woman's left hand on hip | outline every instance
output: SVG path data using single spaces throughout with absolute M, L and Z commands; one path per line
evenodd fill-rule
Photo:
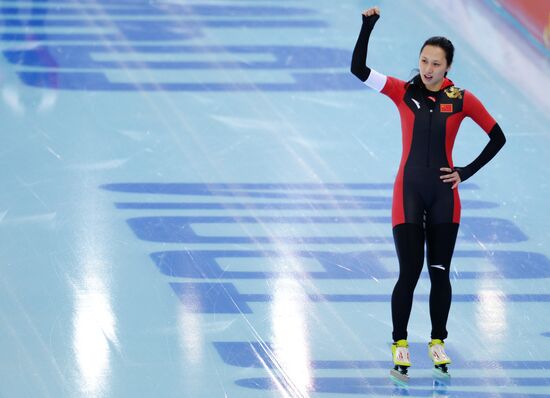
M 451 168 L 445 167 L 441 167 L 440 171 L 449 173 L 450 174 L 445 174 L 440 176 L 440 180 L 441 179 L 446 183 L 453 183 L 451 189 L 455 189 L 461 181 L 459 173 L 457 171 L 453 171 Z

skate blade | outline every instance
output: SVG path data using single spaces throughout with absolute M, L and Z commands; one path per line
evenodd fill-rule
M 451 375 L 448 371 L 445 371 L 439 368 L 434 368 L 433 371 L 434 376 L 443 381 L 449 381 L 451 377 Z
M 404 386 L 408 386 L 409 379 L 409 375 L 405 375 L 394 369 L 390 369 L 390 376 L 393 381 L 399 385 Z

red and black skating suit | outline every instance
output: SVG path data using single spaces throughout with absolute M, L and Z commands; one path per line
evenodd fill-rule
M 401 119 L 403 152 L 393 191 L 392 218 L 393 235 L 400 265 L 400 275 L 392 295 L 393 340 L 406 339 L 413 294 L 423 265 L 425 243 L 427 250 L 427 260 L 432 286 L 430 297 L 430 311 L 432 322 L 432 338 L 443 339 L 447 337 L 446 324 L 451 301 L 451 288 L 449 278 L 450 265 L 459 226 L 461 209 L 458 189 L 451 189 L 452 184 L 443 182 L 439 176 L 449 173 L 440 171 L 443 166 L 458 171 L 462 181 L 468 179 L 495 156 L 505 142 L 504 134 L 497 123 L 480 102 L 471 92 L 455 87 L 452 81 L 446 78 L 438 92 L 429 91 L 418 76 L 408 82 L 381 74 L 365 65 L 370 33 L 379 17 L 374 15 L 369 17 L 363 16 L 363 25 L 353 54 L 351 71 L 369 87 L 389 97 L 397 106 Z M 452 150 L 460 124 L 465 117 L 471 117 L 488 135 L 490 140 L 479 156 L 466 167 L 455 167 L 452 158 Z
M 498 128 L 496 122 L 472 93 L 455 87 L 449 79 L 445 78 L 441 89 L 437 92 L 430 92 L 422 84 L 408 83 L 392 77 L 386 77 L 372 70 L 365 84 L 378 87 L 384 82 L 380 92 L 391 98 L 398 108 L 401 118 L 403 152 L 399 169 L 394 186 L 392 213 L 392 227 L 404 223 L 422 223 L 425 210 L 428 224 L 451 223 L 459 223 L 461 209 L 458 189 L 450 189 L 451 184 L 442 182 L 440 168 L 447 167 L 453 169 L 452 150 L 460 124 L 465 117 L 470 117 L 489 135 L 493 128 Z M 472 174 L 469 166 L 459 172 L 462 182 Z

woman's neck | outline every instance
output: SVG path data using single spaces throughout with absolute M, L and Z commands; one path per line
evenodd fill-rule
M 435 84 L 425 85 L 425 88 L 430 91 L 433 92 L 438 92 L 441 88 L 444 82 L 444 79 L 442 79 L 442 80 Z

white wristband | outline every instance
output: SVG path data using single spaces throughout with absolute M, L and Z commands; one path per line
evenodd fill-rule
M 387 80 L 387 76 L 382 74 L 378 72 L 373 69 L 371 69 L 370 73 L 367 79 L 364 83 L 366 85 L 374 90 L 378 91 L 379 92 L 383 89 L 385 85 Z

